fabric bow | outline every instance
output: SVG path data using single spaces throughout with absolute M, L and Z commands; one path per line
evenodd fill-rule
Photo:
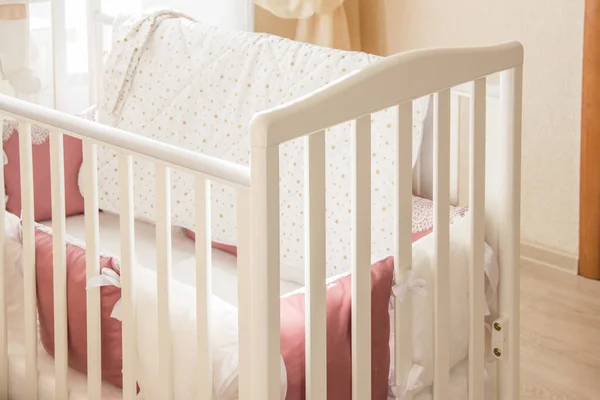
M 413 364 L 410 369 L 405 386 L 402 386 L 390 384 L 389 389 L 388 398 L 400 400 L 404 399 L 408 393 L 419 389 L 423 386 L 423 382 L 420 380 L 421 376 L 425 369 L 423 366 L 417 364 Z
M 416 278 L 416 274 L 413 270 L 409 270 L 406 275 L 404 282 L 399 284 L 394 285 L 392 289 L 393 296 L 398 299 L 401 303 L 405 301 L 409 294 L 414 294 L 422 296 L 426 296 L 427 292 L 424 287 L 425 285 L 425 280 L 420 278 Z
M 102 268 L 100 275 L 95 276 L 88 279 L 87 284 L 87 289 L 94 287 L 110 286 L 114 286 L 121 289 L 120 279 L 120 275 L 113 270 L 109 268 Z M 121 301 L 121 297 L 115 304 L 111 313 L 110 317 L 118 320 L 122 321 Z

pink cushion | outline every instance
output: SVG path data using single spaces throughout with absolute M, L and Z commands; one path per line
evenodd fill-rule
M 83 373 L 87 371 L 86 298 L 86 269 L 85 250 L 75 244 L 67 243 L 66 253 L 67 259 L 67 313 L 68 335 L 68 358 L 69 366 Z M 50 355 L 54 356 L 54 328 L 53 265 L 52 235 L 37 228 L 36 233 L 36 260 L 38 312 L 41 342 L 44 348 Z M 114 286 L 106 286 L 100 288 L 101 298 L 101 337 L 102 359 L 102 379 L 118 387 L 122 387 L 122 355 L 121 322 L 110 317 L 114 306 L 121 296 L 121 290 Z M 107 268 L 119 273 L 118 260 L 112 257 L 100 256 L 100 268 Z
M 328 285 L 326 302 L 327 314 L 327 400 L 347 400 L 352 398 L 351 323 L 351 276 L 347 275 Z M 387 400 L 390 357 L 389 341 L 390 333 L 390 323 L 388 307 L 393 279 L 393 258 L 391 256 L 371 266 L 372 302 L 371 306 L 372 320 L 372 400 Z M 280 308 L 281 352 L 286 367 L 288 388 L 286 400 L 300 400 L 305 398 L 305 297 L 303 293 L 281 298 Z
M 412 243 L 433 232 L 434 218 L 434 203 L 432 200 L 418 196 L 413 196 L 412 207 Z M 452 206 L 449 207 L 449 216 L 451 225 L 457 218 L 463 217 L 467 213 L 467 208 Z
M 36 221 L 51 219 L 50 155 L 48 137 L 44 141 L 32 146 L 34 191 L 34 213 Z M 80 193 L 78 185 L 78 174 L 82 159 L 82 147 L 81 140 L 65 135 L 63 142 L 64 150 L 64 175 L 66 216 L 83 213 L 84 207 L 84 200 Z M 4 148 L 9 162 L 4 168 L 5 187 L 8 198 L 6 209 L 13 214 L 20 215 L 21 207 L 21 196 L 20 177 L 19 136 L 16 128 L 7 128 L 13 131 L 4 141 Z M 44 136 L 38 136 L 42 141 Z M 37 135 L 43 135 L 39 131 Z

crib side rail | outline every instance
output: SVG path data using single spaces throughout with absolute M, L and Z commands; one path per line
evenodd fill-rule
M 434 255 L 434 400 L 448 399 L 449 389 L 450 314 L 449 279 L 450 238 L 448 209 L 449 199 L 451 88 L 467 82 L 473 85 L 469 158 L 470 168 L 470 204 L 469 291 L 470 295 L 469 382 L 469 400 L 484 398 L 484 250 L 486 236 L 494 237 L 501 272 L 500 315 L 510 321 L 504 339 L 510 345 L 510 354 L 499 361 L 498 399 L 505 400 L 518 398 L 518 286 L 521 88 L 523 49 L 519 42 L 501 45 L 476 48 L 419 50 L 390 57 L 330 84 L 304 97 L 258 114 L 251 120 L 252 240 L 252 271 L 258 279 L 253 279 L 253 368 L 266 372 L 254 379 L 253 398 L 275 400 L 279 397 L 279 273 L 280 267 L 279 144 L 305 136 L 306 143 L 305 240 L 308 244 L 305 249 L 307 293 L 305 309 L 316 313 L 307 316 L 306 343 L 307 396 L 314 399 L 325 398 L 326 363 L 319 355 L 326 343 L 326 320 L 318 308 L 324 306 L 322 272 L 307 260 L 321 261 L 326 250 L 320 220 L 324 219 L 325 173 L 317 170 L 324 165 L 325 129 L 344 122 L 354 121 L 351 137 L 352 208 L 352 387 L 353 399 L 371 399 L 371 345 L 370 273 L 371 239 L 370 124 L 371 114 L 394 106 L 398 113 L 399 127 L 396 133 L 395 225 L 395 280 L 402 283 L 412 266 L 410 229 L 412 172 L 410 160 L 412 125 L 411 102 L 423 96 L 434 93 Z M 486 143 L 485 117 L 486 103 L 486 76 L 501 72 L 502 132 L 498 159 L 494 165 L 499 195 L 488 201 L 485 191 Z M 401 303 L 396 298 L 395 384 L 400 391 L 405 386 L 412 363 L 412 314 L 410 300 Z M 411 399 L 411 393 L 398 395 Z
M 197 278 L 198 377 L 200 398 L 211 399 L 213 394 L 210 322 L 211 262 L 210 182 L 219 181 L 236 188 L 238 208 L 238 270 L 240 281 L 238 288 L 240 326 L 250 326 L 250 295 L 249 244 L 248 240 L 250 207 L 249 194 L 249 168 L 204 155 L 18 100 L 0 95 L 0 127 L 7 117 L 19 122 L 19 148 L 22 209 L 25 328 L 25 380 L 28 399 L 37 400 L 39 387 L 36 300 L 36 244 L 35 240 L 32 125 L 48 128 L 50 137 L 51 195 L 53 221 L 55 365 L 56 371 L 55 398 L 66 398 L 68 393 L 67 290 L 65 215 L 65 199 L 63 134 L 83 139 L 83 161 L 85 213 L 86 278 L 100 275 L 99 241 L 98 172 L 97 147 L 102 146 L 116 151 L 118 158 L 118 181 L 120 204 L 120 282 L 122 290 L 123 328 L 123 399 L 128 400 L 137 398 L 137 364 L 135 290 L 135 246 L 133 157 L 147 158 L 155 164 L 156 172 L 155 206 L 156 212 L 158 336 L 159 342 L 157 350 L 161 380 L 158 384 L 161 398 L 173 398 L 173 370 L 169 311 L 171 271 L 171 217 L 170 178 L 172 169 L 191 173 L 196 181 L 194 190 L 195 208 Z M 102 364 L 100 287 L 93 287 L 86 291 L 87 361 L 88 399 L 102 399 Z M 7 317 L 6 311 L 5 269 L 0 269 L 0 397 L 6 397 L 8 389 Z M 250 393 L 250 334 L 240 329 L 240 370 L 240 391 Z M 0 216 L 0 257 L 3 253 L 5 218 Z M 0 195 L 3 197 L 4 185 L 0 185 Z M 0 166 L 0 177 L 4 177 L 3 166 Z
M 166 165 L 205 175 L 206 177 L 232 185 L 246 188 L 250 186 L 250 177 L 249 168 L 241 165 L 154 140 L 119 129 L 97 123 L 54 110 L 3 95 L 0 95 L 0 114 L 5 117 L 9 117 L 19 121 L 31 123 L 50 130 L 59 131 L 71 136 L 91 141 L 117 151 L 127 151 L 128 154 L 141 156 Z

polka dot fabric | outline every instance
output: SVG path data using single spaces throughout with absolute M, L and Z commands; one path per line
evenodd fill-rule
M 249 123 L 254 114 L 308 94 L 324 85 L 377 61 L 379 57 L 363 53 L 342 51 L 314 46 L 264 34 L 232 32 L 204 25 L 179 16 L 159 19 L 154 15 L 139 15 L 131 18 L 115 28 L 112 51 L 107 61 L 104 82 L 106 100 L 99 108 L 99 120 L 140 135 L 236 163 L 249 165 L 250 144 Z M 353 121 L 326 130 L 327 159 L 327 275 L 332 276 L 350 269 L 351 208 L 350 203 L 350 137 Z M 282 278 L 302 283 L 304 278 L 304 205 L 303 140 L 295 140 L 280 146 L 281 236 Z M 373 261 L 379 260 L 392 252 L 393 216 L 392 212 L 394 164 L 393 141 L 398 119 L 396 110 L 390 109 L 372 115 L 372 143 Z M 227 185 L 212 183 L 212 233 L 214 242 L 237 245 L 235 191 Z M 194 178 L 189 174 L 174 170 L 171 177 L 172 219 L 174 225 L 194 230 Z M 136 218 L 154 221 L 155 184 L 153 162 L 134 159 L 134 202 Z M 103 210 L 115 212 L 119 211 L 118 170 L 116 153 L 101 147 L 98 152 L 99 203 Z M 430 99 L 424 98 L 415 101 L 413 121 L 413 166 L 421 143 L 423 122 Z

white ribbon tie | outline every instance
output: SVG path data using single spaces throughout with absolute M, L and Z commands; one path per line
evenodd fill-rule
M 404 302 L 408 298 L 409 294 L 422 296 L 426 296 L 428 291 L 424 288 L 426 281 L 420 278 L 416 278 L 416 274 L 413 270 L 409 270 L 406 275 L 403 283 L 396 284 L 392 288 L 392 296 L 398 299 L 400 303 Z M 393 299 L 390 299 L 390 310 L 394 309 L 394 303 Z
M 107 268 L 102 268 L 100 275 L 95 276 L 88 279 L 87 284 L 88 289 L 92 287 L 114 286 L 121 289 L 120 276 L 114 270 Z M 122 321 L 121 301 L 121 297 L 115 304 L 111 313 L 110 317 Z

